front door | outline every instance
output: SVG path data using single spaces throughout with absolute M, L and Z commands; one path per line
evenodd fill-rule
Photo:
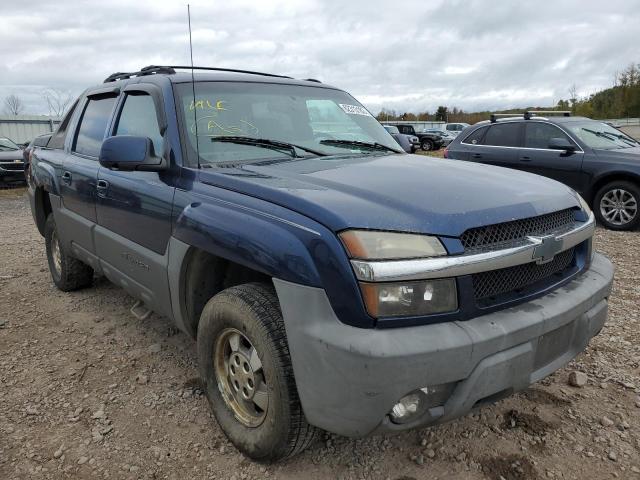
M 532 121 L 526 122 L 523 148 L 519 152 L 518 161 L 522 170 L 548 177 L 563 183 L 581 192 L 584 181 L 582 170 L 582 163 L 584 154 L 581 149 L 569 136 L 556 126 L 549 123 Z M 574 144 L 576 151 L 562 151 L 548 148 L 552 138 L 562 138 Z
M 97 226 L 95 234 L 96 249 L 106 275 L 159 312 L 170 314 L 166 269 L 167 265 L 167 250 L 172 224 L 172 204 L 175 189 L 172 180 L 175 172 L 118 171 L 102 167 L 98 171 Z M 130 135 L 147 137 L 152 140 L 155 156 L 165 155 L 164 140 L 159 127 L 156 103 L 149 93 L 130 88 L 143 88 L 133 85 L 125 90 L 113 128 L 112 135 Z

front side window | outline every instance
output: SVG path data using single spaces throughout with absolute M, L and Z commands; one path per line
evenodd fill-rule
M 216 164 L 259 161 L 288 157 L 283 150 L 263 148 L 248 141 L 243 143 L 232 143 L 228 137 L 241 137 L 248 140 L 263 139 L 297 145 L 296 156 L 314 155 L 304 148 L 323 155 L 372 155 L 399 152 L 397 143 L 372 115 L 352 97 L 345 92 L 327 88 L 263 83 L 197 82 L 195 86 L 196 95 L 194 100 L 191 83 L 176 84 L 175 89 L 189 147 L 195 158 L 195 151 L 199 153 L 201 165 L 212 166 Z
M 162 155 L 162 139 L 156 113 L 155 105 L 153 99 L 150 95 L 143 93 L 128 93 L 125 99 L 124 105 L 120 113 L 115 130 L 115 135 L 128 135 L 146 137 L 151 139 L 154 147 L 154 151 L 156 156 Z
M 527 148 L 548 149 L 552 138 L 562 138 L 572 143 L 575 143 L 561 130 L 556 126 L 546 123 L 532 122 L 526 124 L 525 131 L 525 136 L 524 147 Z
M 84 111 L 77 131 L 72 150 L 80 154 L 94 157 L 98 157 L 102 143 L 104 139 L 108 123 L 116 100 L 115 96 L 99 97 L 89 99 Z
M 400 133 L 397 127 L 393 126 L 385 126 L 384 128 L 391 134 L 398 134 Z
M 484 145 L 511 147 L 517 147 L 519 142 L 520 123 L 510 122 L 512 123 L 495 124 L 490 127 L 484 139 Z

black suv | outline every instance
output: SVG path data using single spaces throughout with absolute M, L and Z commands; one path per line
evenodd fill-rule
M 616 230 L 632 230 L 640 224 L 638 205 L 640 201 L 640 142 L 605 123 L 582 117 L 571 117 L 568 112 L 525 112 L 522 117 L 492 115 L 491 120 L 478 123 L 465 129 L 445 150 L 445 158 L 478 162 L 521 170 L 545 176 L 559 181 L 573 188 L 591 204 L 598 220 L 605 227 Z M 544 117 L 540 114 L 561 114 L 557 116 Z

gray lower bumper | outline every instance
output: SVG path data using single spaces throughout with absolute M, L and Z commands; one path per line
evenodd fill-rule
M 464 415 L 476 405 L 499 394 L 518 391 L 543 378 L 567 363 L 586 347 L 589 341 L 602 327 L 607 317 L 607 302 L 613 278 L 613 266 L 604 256 L 596 254 L 589 270 L 565 286 L 543 297 L 518 306 L 466 321 L 384 330 L 353 328 L 337 320 L 323 289 L 274 280 L 283 313 L 296 381 L 304 412 L 310 423 L 328 431 L 347 436 L 363 436 L 373 432 L 405 429 L 448 420 Z M 442 408 L 437 408 L 410 424 L 398 425 L 391 423 L 387 414 L 401 397 L 419 388 L 457 382 L 451 395 Z

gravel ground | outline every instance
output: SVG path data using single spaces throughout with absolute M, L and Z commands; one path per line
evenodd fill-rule
M 615 261 L 617 271 L 608 324 L 586 352 L 567 367 L 526 391 L 447 425 L 392 436 L 352 440 L 327 434 L 302 455 L 278 465 L 260 465 L 247 460 L 227 441 L 217 425 L 200 390 L 196 366 L 195 343 L 155 314 L 141 322 L 128 313 L 134 299 L 103 279 L 97 279 L 93 288 L 66 294 L 54 289 L 47 269 L 44 244 L 33 223 L 23 190 L 0 192 L 0 438 L 0 479 L 46 478 L 175 479 L 353 478 L 396 479 L 575 479 L 640 478 L 640 343 L 638 306 L 640 302 L 640 233 L 597 232 L 596 247 Z M 587 381 L 583 387 L 572 387 L 568 379 L 571 374 Z

